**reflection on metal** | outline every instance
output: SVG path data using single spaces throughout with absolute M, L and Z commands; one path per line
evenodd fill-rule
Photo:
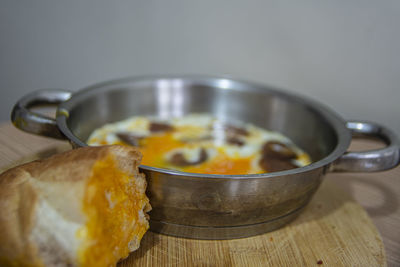
M 178 117 L 183 115 L 183 110 L 184 98 L 183 94 L 184 86 L 182 80 L 176 79 L 170 80 L 162 79 L 156 82 L 156 86 L 158 106 L 158 116 L 161 118 Z

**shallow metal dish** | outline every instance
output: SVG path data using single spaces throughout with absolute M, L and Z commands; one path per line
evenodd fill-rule
M 93 130 L 107 123 L 124 119 L 134 115 L 155 115 L 166 118 L 179 116 L 190 113 L 209 113 L 223 120 L 249 122 L 261 127 L 284 134 L 312 156 L 313 164 L 304 167 L 280 172 L 252 175 L 213 175 L 195 174 L 157 168 L 142 165 L 141 170 L 146 174 L 148 182 L 148 193 L 153 210 L 151 212 L 151 230 L 175 236 L 206 239 L 225 239 L 251 236 L 273 230 L 282 226 L 296 217 L 308 203 L 320 184 L 325 173 L 329 171 L 379 171 L 395 167 L 399 164 L 399 141 L 391 131 L 374 123 L 360 122 L 346 122 L 333 112 L 320 104 L 302 97 L 266 86 L 225 78 L 190 76 L 179 77 L 136 77 L 110 81 L 85 88 L 75 93 L 64 90 L 39 90 L 24 97 L 16 103 L 12 113 L 12 120 L 15 126 L 25 131 L 50 137 L 69 140 L 74 147 L 85 146 L 85 141 Z M 386 142 L 388 146 L 380 150 L 346 153 L 353 133 L 377 137 Z M 55 120 L 33 112 L 30 108 L 43 104 L 57 105 L 57 114 Z

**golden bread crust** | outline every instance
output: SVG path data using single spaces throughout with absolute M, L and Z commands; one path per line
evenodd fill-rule
M 0 265 L 6 263 L 7 258 L 11 259 L 23 256 L 28 262 L 34 262 L 36 252 L 34 246 L 27 242 L 33 223 L 32 219 L 37 201 L 37 195 L 29 182 L 30 174 L 23 169 L 16 168 L 5 172 L 1 175 L 0 184 L 0 208 L 2 212 L 0 214 L 0 236 L 2 236 L 2 243 L 5 244 L 0 246 Z M 35 163 L 30 164 L 35 166 Z

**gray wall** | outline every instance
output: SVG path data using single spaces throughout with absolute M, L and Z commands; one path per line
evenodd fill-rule
M 356 119 L 377 121 L 394 129 L 400 134 L 400 71 L 400 1 L 203 1 L 56 1 L 52 0 L 20 1 L 2 0 L 0 4 L 0 121 L 7 121 L 13 104 L 24 94 L 38 88 L 64 88 L 74 90 L 98 82 L 123 76 L 149 74 L 202 74 L 227 75 L 286 88 L 321 101 L 335 110 L 346 119 Z

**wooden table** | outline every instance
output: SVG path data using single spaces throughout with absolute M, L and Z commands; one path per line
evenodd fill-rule
M 388 171 L 375 173 L 331 173 L 325 177 L 337 185 L 344 191 L 356 200 L 367 212 L 381 234 L 385 247 L 388 266 L 400 266 L 400 167 Z M 0 126 L 0 168 L 7 166 L 27 155 L 35 153 L 39 151 L 44 150 L 59 144 L 66 144 L 64 142 L 32 135 L 28 134 L 16 129 L 9 123 L 2 123 Z M 376 148 L 379 144 L 374 142 L 363 140 L 357 140 L 352 143 L 351 149 L 356 150 Z

